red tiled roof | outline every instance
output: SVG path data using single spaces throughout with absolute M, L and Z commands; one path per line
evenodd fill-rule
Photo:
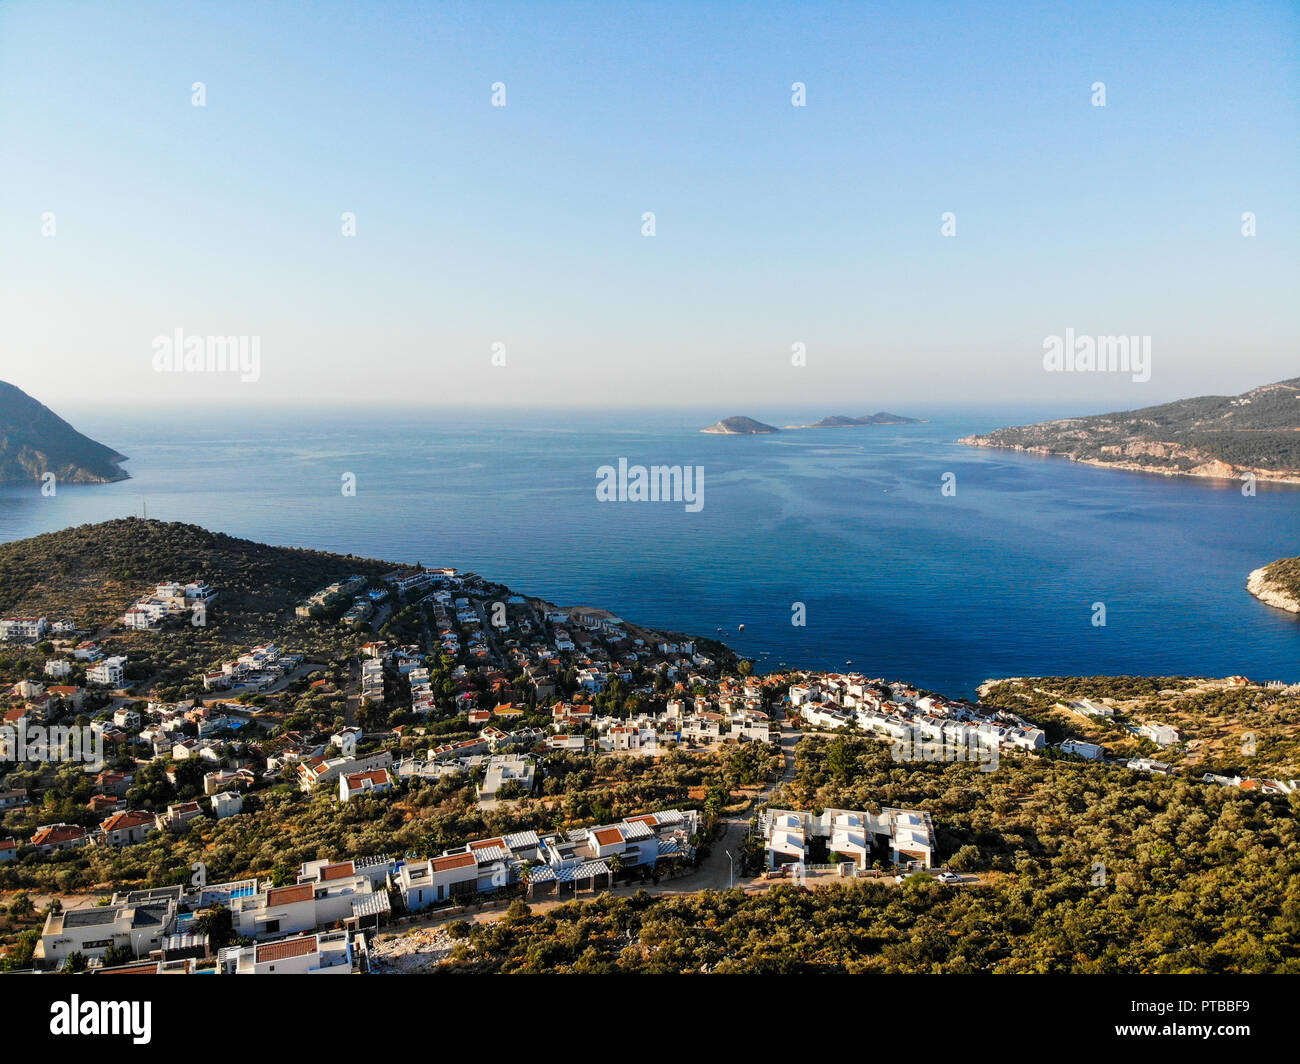
M 320 878 L 323 882 L 341 878 L 355 874 L 355 869 L 354 862 L 349 861 L 332 864 L 324 866 L 320 871 Z
M 111 816 L 101 823 L 101 829 L 106 832 L 128 829 L 156 822 L 154 816 L 148 813 L 128 810 Z
M 256 963 L 284 960 L 313 954 L 317 952 L 317 939 L 313 936 L 304 938 L 269 943 L 257 946 L 256 953 Z
M 32 844 L 39 845 L 62 842 L 84 837 L 86 833 L 85 828 L 74 825 L 56 825 L 38 829 L 31 839 Z
M 373 785 L 380 785 L 390 782 L 389 776 L 386 769 L 380 768 L 373 770 L 351 774 L 346 777 L 347 783 L 350 790 L 360 789 L 368 779 Z
M 621 831 L 617 828 L 605 828 L 607 829 L 596 830 L 593 834 L 599 845 L 609 845 L 622 842 L 623 838 Z
M 309 883 L 273 888 L 267 892 L 267 908 L 282 905 L 293 904 L 308 901 L 314 898 L 314 885 Z
M 477 861 L 472 853 L 465 853 L 432 858 L 431 863 L 433 871 L 438 872 L 467 867 L 477 867 Z

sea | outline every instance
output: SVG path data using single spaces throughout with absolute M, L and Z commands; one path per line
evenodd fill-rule
M 922 422 L 730 437 L 701 434 L 699 428 L 735 411 L 502 409 L 403 405 L 385 408 L 60 409 L 78 429 L 128 455 L 131 479 L 108 485 L 59 485 L 53 497 L 25 484 L 0 486 L 0 542 L 131 514 L 187 522 L 263 542 L 473 571 L 564 606 L 597 606 L 645 626 L 722 639 L 764 672 L 784 666 L 857 671 L 968 698 L 983 680 L 1010 676 L 1100 674 L 1247 676 L 1258 681 L 1300 682 L 1300 619 L 1260 603 L 1244 589 L 1248 572 L 1279 557 L 1300 554 L 1300 488 L 1260 486 L 1252 497 L 1239 484 L 1105 470 L 1057 459 L 959 445 L 962 435 L 1080 411 L 1013 407 L 902 409 Z M 683 501 L 601 501 L 596 494 L 603 466 L 617 467 L 687 466 L 702 476 L 702 507 Z M 750 408 L 742 412 L 781 427 L 853 410 Z

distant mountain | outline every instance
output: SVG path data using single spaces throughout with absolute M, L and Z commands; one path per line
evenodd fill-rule
M 781 430 L 773 426 L 768 425 L 745 416 L 732 416 L 724 419 L 700 431 L 704 433 L 715 434 L 747 435 L 775 433 Z
M 812 428 L 835 427 L 847 427 L 871 425 L 915 423 L 918 419 L 906 417 L 882 411 L 857 417 L 838 415 L 826 417 L 815 423 L 802 427 Z
M 1125 412 L 1064 419 L 1002 429 L 983 435 L 966 437 L 958 442 L 973 446 L 1005 448 L 1064 457 L 1098 466 L 1196 477 L 1237 478 L 1246 473 L 1277 482 L 1300 483 L 1300 378 L 1291 378 L 1235 396 L 1203 396 Z
M 0 482 L 22 482 L 39 481 L 44 473 L 53 472 L 58 482 L 86 484 L 124 480 L 129 476 L 120 466 L 126 457 L 80 433 L 41 403 L 11 384 L 0 382 Z

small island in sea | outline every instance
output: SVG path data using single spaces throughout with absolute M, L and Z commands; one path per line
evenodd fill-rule
M 763 423 L 745 416 L 733 416 L 721 420 L 699 431 L 708 434 L 735 435 L 745 435 L 768 434 L 780 431 L 777 427 Z
M 1234 479 L 1248 473 L 1275 483 L 1300 484 L 1300 377 L 1256 388 L 1237 396 L 1203 396 L 1130 411 L 1056 420 L 1000 429 L 987 434 L 964 437 L 959 442 L 970 446 L 1004 448 L 1069 458 L 1074 461 L 1111 468 L 1207 478 Z
M 883 411 L 879 411 L 875 413 L 859 416 L 835 415 L 826 417 L 812 424 L 796 426 L 787 426 L 791 428 L 832 428 L 877 425 L 908 424 L 917 423 L 919 419 L 902 416 Z
M 43 404 L 12 384 L 0 381 L 0 483 L 38 482 L 48 473 L 52 473 L 58 482 L 81 484 L 105 483 L 127 479 L 129 475 L 121 467 L 125 456 L 79 432 Z
M 1300 615 L 1300 556 L 1279 560 L 1250 572 L 1246 585 L 1249 592 L 1268 605 Z

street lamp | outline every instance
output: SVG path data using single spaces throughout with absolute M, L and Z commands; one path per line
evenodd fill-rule
M 734 886 L 734 860 L 729 850 L 724 852 L 728 858 L 730 863 L 729 882 L 729 889 Z

